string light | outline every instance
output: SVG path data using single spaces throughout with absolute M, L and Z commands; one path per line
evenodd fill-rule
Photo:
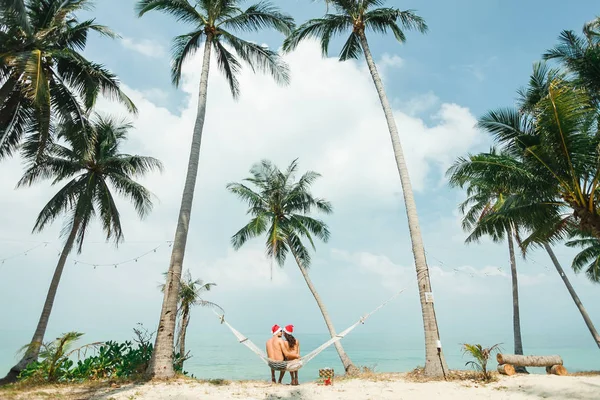
M 159 248 L 164 247 L 165 244 L 172 248 L 173 241 L 165 241 L 160 246 L 156 246 L 149 250 L 132 258 L 115 263 L 108 263 L 104 264 L 100 263 L 92 263 L 76 259 L 73 260 L 75 266 L 79 264 L 84 265 L 91 266 L 95 269 L 98 267 L 105 267 L 114 266 L 115 269 L 120 265 L 126 264 L 132 262 L 138 262 L 138 260 L 150 254 L 156 253 Z M 29 252 L 41 247 L 46 247 L 53 242 L 37 242 L 36 245 L 22 252 L 0 259 L 0 265 L 3 265 L 7 261 L 14 258 L 22 256 L 27 256 Z M 155 241 L 153 242 L 126 242 L 129 243 L 158 243 Z M 55 248 L 57 252 L 58 258 L 62 255 L 61 251 Z M 8 242 L 8 240 L 0 240 L 1 241 Z M 13 240 L 9 242 L 17 242 Z M 24 241 L 30 243 L 32 241 Z
M 489 272 L 483 272 L 481 275 L 477 272 L 470 271 L 449 266 L 439 259 L 431 254 L 425 250 L 426 256 L 436 261 L 440 266 L 449 270 L 452 270 L 454 274 L 460 274 L 458 273 L 466 274 L 473 278 L 477 276 L 484 276 L 488 277 L 493 276 L 500 276 L 497 274 Z M 542 266 L 544 268 L 548 271 L 552 270 L 546 265 L 542 264 L 531 258 L 526 259 L 533 262 L 538 265 Z M 494 268 L 501 274 L 508 275 L 507 271 L 503 268 L 499 267 Z
M 29 252 L 34 250 L 44 245 L 45 248 L 48 243 L 46 242 L 41 242 L 34 246 L 28 249 L 23 252 L 11 255 L 11 256 L 0 259 L 0 262 L 3 264 L 7 261 L 14 258 L 21 256 L 26 256 Z

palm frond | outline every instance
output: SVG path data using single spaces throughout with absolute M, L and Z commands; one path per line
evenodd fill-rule
M 284 40 L 283 49 L 286 53 L 295 50 L 300 43 L 304 40 L 312 38 L 320 41 L 323 55 L 326 56 L 328 52 L 329 43 L 332 38 L 346 30 L 352 29 L 353 23 L 352 18 L 347 15 L 338 15 L 328 14 L 322 18 L 312 19 L 304 23 L 298 27 Z
M 283 13 L 271 3 L 267 1 L 262 1 L 251 6 L 243 12 L 231 17 L 225 19 L 217 24 L 217 28 L 221 26 L 227 29 L 231 29 L 242 32 L 255 31 L 272 28 L 282 33 L 286 36 L 290 34 L 295 25 L 292 17 Z
M 166 13 L 175 17 L 177 21 L 192 23 L 199 25 L 206 23 L 206 17 L 200 14 L 189 1 L 185 0 L 139 0 L 135 6 L 135 10 L 140 18 L 149 11 L 161 11 Z
M 240 91 L 239 82 L 236 76 L 242 67 L 233 54 L 226 49 L 218 39 L 214 43 L 218 66 L 224 74 L 227 81 L 230 87 L 231 92 L 234 99 L 239 98 Z
M 205 39 L 204 31 L 199 30 L 175 37 L 173 41 L 172 51 L 171 79 L 174 86 L 178 87 L 180 83 L 181 79 L 183 64 L 189 57 L 193 56 Z
M 235 36 L 226 31 L 220 30 L 220 40 L 222 40 L 233 48 L 238 56 L 248 64 L 254 72 L 257 70 L 270 74 L 277 84 L 284 85 L 289 84 L 290 78 L 288 65 L 282 60 L 278 53 L 271 50 L 268 47 L 249 42 Z

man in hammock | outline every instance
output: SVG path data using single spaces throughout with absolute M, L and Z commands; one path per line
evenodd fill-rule
M 299 358 L 299 356 L 294 352 L 289 351 L 283 339 L 282 340 L 283 331 L 279 325 L 274 325 L 271 330 L 272 336 L 266 343 L 266 349 L 267 355 L 270 361 L 268 363 L 271 368 L 271 375 L 272 383 L 277 383 L 275 376 L 275 370 L 281 368 L 274 362 L 280 362 L 292 360 Z M 280 383 L 283 376 L 285 370 L 280 372 Z

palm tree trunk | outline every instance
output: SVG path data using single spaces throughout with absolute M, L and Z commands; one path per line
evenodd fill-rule
M 185 354 L 185 340 L 186 336 L 187 328 L 189 324 L 190 316 L 189 308 L 183 310 L 181 324 L 179 335 L 179 351 L 181 359 L 180 365 L 181 369 L 183 366 Z
M 520 321 L 519 294 L 518 296 L 518 280 L 514 248 L 513 239 L 513 232 L 512 228 L 507 228 L 507 237 L 509 252 L 511 270 L 512 286 L 513 308 L 513 325 L 514 347 L 514 354 L 523 355 L 523 347 L 521 334 Z M 516 372 L 521 373 L 527 373 L 526 367 L 515 367 Z
M 173 367 L 173 353 L 177 308 L 182 267 L 185 252 L 199 161 L 201 142 L 206 111 L 208 81 L 212 41 L 213 37 L 209 34 L 206 39 L 204 51 L 202 71 L 200 82 L 198 105 L 185 184 L 182 198 L 169 269 L 167 276 L 162 307 L 154 349 L 147 373 L 152 378 L 163 379 L 173 377 L 175 373 Z
M 336 336 L 337 334 L 327 311 L 308 274 L 308 272 L 305 268 L 294 250 L 289 246 L 291 251 L 304 278 L 312 294 L 315 299 L 325 321 L 328 330 L 332 338 Z M 358 372 L 358 368 L 353 364 L 343 348 L 342 344 L 339 341 L 334 343 L 334 345 L 337 351 L 346 373 L 351 374 Z
M 426 359 L 424 372 L 426 376 L 436 377 L 445 375 L 448 368 L 439 342 L 440 338 L 435 312 L 434 303 L 426 301 L 426 293 L 432 291 L 427 263 L 419 224 L 417 211 L 408 171 L 393 114 L 369 47 L 365 34 L 362 30 L 359 35 L 365 58 L 378 93 L 387 122 L 404 197 L 411 241 L 416 270 L 424 326 Z
M 568 279 L 561 266 L 551 247 L 546 243 L 544 243 L 544 247 L 549 255 L 558 273 L 562 279 L 570 294 L 572 298 L 579 310 L 592 336 L 599 348 L 600 348 L 600 335 L 595 328 L 592 321 L 570 282 Z
M 72 249 L 80 224 L 79 220 L 74 220 L 71 231 L 68 237 L 58 261 L 47 295 L 40 318 L 33 336 L 26 352 L 22 359 L 14 366 L 10 370 L 8 374 L 0 381 L 0 385 L 11 383 L 16 381 L 21 371 L 26 368 L 29 363 L 37 360 L 49 320 L 55 298 L 60 281 L 66 261 Z

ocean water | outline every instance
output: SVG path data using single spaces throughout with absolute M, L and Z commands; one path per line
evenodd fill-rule
M 192 331 L 188 333 L 186 347 L 191 352 L 192 358 L 186 361 L 184 369 L 197 378 L 206 379 L 249 380 L 270 380 L 270 370 L 264 362 L 236 339 L 227 328 L 223 327 L 223 333 L 203 333 L 199 335 Z M 424 364 L 423 338 L 412 338 L 404 336 L 401 332 L 388 332 L 381 334 L 366 333 L 356 330 L 341 341 L 345 350 L 357 366 L 366 366 L 378 372 L 406 372 Z M 570 372 L 600 370 L 600 352 L 587 333 L 582 331 L 578 337 L 524 335 L 525 352 L 529 354 L 544 355 L 558 354 L 563 358 L 565 366 Z M 299 382 L 308 382 L 318 379 L 318 369 L 323 368 L 333 368 L 337 376 L 343 374 L 343 369 L 334 346 L 330 346 L 302 368 L 299 372 Z M 5 373 L 16 362 L 15 350 L 22 345 L 24 335 L 10 335 L 0 329 L 0 339 L 6 339 L 0 343 L 0 374 Z M 446 359 L 450 369 L 466 369 L 465 364 L 470 358 L 463 356 L 460 344 L 464 338 L 446 337 L 443 344 Z M 302 334 L 297 336 L 301 343 L 301 354 L 307 354 L 329 339 L 327 334 Z M 263 333 L 247 335 L 260 348 L 264 348 L 264 343 L 270 336 Z M 512 342 L 508 336 L 503 342 L 502 349 L 508 353 L 512 353 Z M 530 373 L 546 374 L 544 368 L 529 368 Z M 497 363 L 494 358 L 489 365 L 490 369 L 496 369 Z M 96 340 L 90 336 L 80 344 Z M 289 374 L 285 374 L 284 383 L 289 383 Z
M 185 370 L 196 377 L 205 379 L 252 380 L 270 380 L 270 369 L 256 355 L 243 345 L 237 342 L 236 338 L 228 332 L 224 335 L 208 335 L 202 338 L 189 338 L 187 347 L 191 350 L 193 357 L 186 362 Z M 373 369 L 377 372 L 406 372 L 424 364 L 423 339 L 406 339 L 400 333 L 372 334 L 353 332 L 342 341 L 344 348 L 356 366 L 365 366 Z M 569 372 L 600 370 L 600 354 L 599 349 L 589 346 L 590 339 L 585 341 L 587 346 L 583 346 L 580 340 L 563 340 L 566 345 L 556 346 L 557 341 L 544 337 L 528 338 L 531 343 L 525 347 L 528 354 L 547 355 L 560 354 Z M 334 346 L 331 346 L 298 371 L 300 383 L 318 379 L 318 369 L 323 368 L 334 368 L 336 375 L 343 374 L 343 368 Z M 443 347 L 449 369 L 465 369 L 465 363 L 470 360 L 467 356 L 463 356 L 460 343 L 449 339 Z M 306 354 L 328 340 L 327 334 L 309 334 L 297 336 L 301 343 L 301 354 Z M 264 347 L 264 343 L 258 339 L 266 340 L 265 335 L 248 336 L 260 348 Z M 545 368 L 529 368 L 529 372 L 545 374 Z M 501 346 L 505 352 L 512 353 L 512 344 Z M 495 370 L 497 363 L 493 358 L 488 366 Z M 289 375 L 285 374 L 284 382 L 289 382 Z

